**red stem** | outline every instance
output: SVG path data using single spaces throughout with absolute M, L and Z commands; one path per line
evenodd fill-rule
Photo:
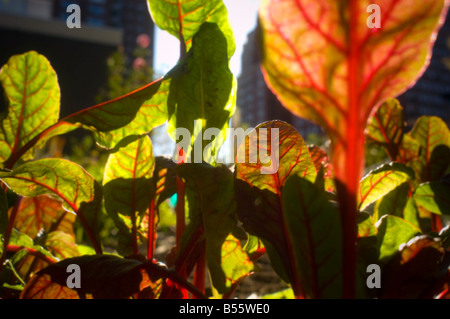
M 148 241 L 148 248 L 147 259 L 151 262 L 154 258 L 155 237 L 155 230 L 154 226 L 155 220 L 155 199 L 152 199 L 149 210 L 148 227 L 148 237 L 147 235 Z
M 205 242 L 203 242 L 201 249 L 202 250 L 196 265 L 196 269 L 194 275 L 193 281 L 195 287 L 204 294 L 205 290 L 205 285 L 206 263 L 206 251 Z M 194 299 L 196 299 L 195 297 L 194 295 Z
M 355 297 L 356 267 L 356 248 L 357 230 L 356 226 L 357 198 L 357 194 L 359 187 L 359 183 L 363 172 L 364 162 L 364 132 L 365 122 L 360 117 L 362 105 L 360 96 L 361 80 L 360 55 L 361 51 L 360 42 L 358 36 L 359 7 L 358 0 L 350 0 L 350 33 L 348 47 L 349 47 L 348 56 L 348 100 L 349 106 L 343 136 L 334 147 L 333 158 L 337 191 L 341 214 L 341 220 L 343 236 L 343 298 L 350 299 Z

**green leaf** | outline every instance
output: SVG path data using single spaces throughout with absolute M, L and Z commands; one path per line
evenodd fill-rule
M 446 183 L 438 181 L 422 184 L 416 189 L 413 195 L 414 200 L 417 208 L 421 211 L 441 215 L 450 215 L 450 185 Z
M 220 29 L 226 37 L 227 41 L 227 50 L 229 59 L 233 55 L 235 48 L 234 38 L 232 29 L 228 19 L 227 9 L 221 0 L 199 0 L 195 1 L 183 0 L 170 0 L 166 1 L 152 0 L 148 0 L 150 11 L 153 19 L 158 27 L 168 32 L 181 41 L 183 51 L 188 51 L 192 44 L 192 40 L 199 30 L 204 22 L 217 23 Z
M 419 143 L 420 147 L 420 155 L 416 158 L 411 160 L 409 164 L 415 170 L 417 182 L 420 183 L 438 180 L 443 176 L 450 164 L 450 132 L 446 124 L 441 118 L 433 116 L 422 116 L 417 121 L 409 135 Z
M 369 143 L 373 143 L 384 147 L 392 160 L 396 160 L 399 146 L 403 138 L 404 128 L 403 109 L 398 100 L 394 99 L 389 99 L 380 106 L 375 113 L 369 120 L 366 134 Z
M 56 123 L 59 117 L 60 91 L 57 79 L 57 75 L 46 58 L 33 50 L 24 54 L 11 57 L 7 63 L 0 69 L 0 81 L 4 89 L 8 108 L 7 113 L 3 118 L 1 125 L 0 140 L 0 158 L 2 162 L 6 161 L 35 137 L 50 126 Z M 22 156 L 24 160 L 31 159 L 34 155 L 32 149 Z
M 152 179 L 155 165 L 151 141 L 148 136 L 144 136 L 111 154 L 108 159 L 105 168 L 103 182 L 104 187 L 105 207 L 108 213 L 114 220 L 121 233 L 119 246 L 121 253 L 127 255 L 132 253 L 136 253 L 137 246 L 133 247 L 133 242 L 136 245 L 138 238 L 138 233 L 143 216 L 149 207 L 155 191 Z M 146 234 L 145 230 L 142 234 Z
M 404 217 L 403 214 L 406 207 L 409 196 L 410 187 L 408 183 L 406 182 L 397 187 L 381 198 L 377 200 L 374 207 L 373 220 L 377 221 L 380 218 L 386 214 L 393 215 L 400 217 Z
M 183 150 L 186 157 L 185 162 L 192 162 L 199 163 L 205 161 L 212 164 L 217 157 L 220 148 L 226 137 L 225 131 L 228 126 L 229 120 L 235 110 L 236 79 L 231 72 L 228 65 L 226 38 L 216 24 L 210 23 L 204 23 L 194 37 L 192 47 L 186 56 L 168 75 L 172 77 L 168 102 L 169 121 L 168 132 Z
M 50 232 L 48 231 L 60 230 L 75 237 L 73 231 L 73 224 L 75 221 L 76 215 L 63 209 L 62 202 L 60 199 L 46 195 L 40 195 L 42 196 L 30 197 L 23 197 L 21 200 L 14 226 L 21 232 L 33 238 L 37 236 L 41 231 Z
M 292 176 L 287 181 L 282 191 L 283 216 L 290 245 L 291 263 L 291 271 L 294 276 L 299 276 L 305 296 L 311 298 L 340 298 L 342 293 L 342 238 L 339 213 L 337 207 L 329 202 L 326 194 L 317 188 L 309 181 L 298 176 Z
M 370 214 L 363 212 L 359 212 L 357 221 L 358 225 L 358 238 L 365 237 L 375 236 L 377 232 L 377 229 Z
M 83 202 L 89 203 L 93 198 L 94 192 L 94 180 L 90 174 L 77 164 L 64 159 L 42 159 L 31 162 L 28 162 L 18 167 L 13 172 L 0 172 L 0 177 L 13 191 L 22 196 L 34 197 L 47 194 L 56 195 L 63 199 L 67 207 L 76 213 Z
M 376 226 L 378 230 L 378 234 L 377 235 L 378 239 L 379 257 L 380 262 L 384 263 L 392 257 L 396 253 L 397 253 L 401 245 L 407 243 L 411 239 L 421 233 L 419 229 L 403 219 L 396 216 L 385 215 L 377 222 Z
M 393 190 L 400 185 L 407 181 L 414 179 L 414 172 L 406 166 L 399 163 L 393 162 L 388 164 L 383 165 L 367 174 L 362 180 L 360 184 L 359 197 L 359 209 L 363 210 L 372 203 L 379 199 Z
M 0 177 L 5 184 L 15 192 L 21 196 L 34 197 L 42 195 L 55 195 L 62 199 L 66 208 L 76 213 L 94 246 L 97 252 L 102 252 L 98 238 L 98 233 L 95 228 L 96 215 L 92 211 L 92 206 L 98 207 L 97 204 L 101 197 L 99 193 L 98 187 L 93 177 L 79 165 L 64 159 L 42 159 L 31 162 L 28 162 L 18 167 L 13 172 L 0 172 Z
M 93 130 L 96 141 L 102 146 L 109 148 L 115 148 L 124 138 L 135 139 L 144 134 L 148 133 L 155 127 L 164 123 L 167 119 L 167 108 L 166 104 L 170 83 L 170 79 L 164 78 L 151 83 L 125 95 L 114 99 L 88 108 L 68 116 L 62 120 L 72 123 L 81 123 L 84 127 Z

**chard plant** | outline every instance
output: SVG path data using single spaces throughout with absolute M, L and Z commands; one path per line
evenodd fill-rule
M 298 1 L 262 1 L 259 13 L 264 74 L 267 83 L 287 109 L 322 126 L 330 139 L 330 152 L 316 145 L 308 145 L 292 125 L 275 119 L 256 126 L 238 146 L 233 167 L 221 164 L 218 155 L 235 108 L 237 82 L 228 65 L 236 47 L 226 8 L 221 0 L 169 1 L 148 0 L 149 11 L 155 23 L 180 41 L 180 60 L 164 77 L 122 96 L 59 118 L 60 94 L 57 77 L 47 58 L 33 51 L 14 56 L 1 68 L 0 77 L 6 103 L 0 134 L 1 185 L 0 200 L 0 273 L 2 298 L 137 298 L 142 299 L 231 298 L 238 287 L 258 269 L 257 260 L 266 253 L 276 274 L 290 286 L 285 295 L 300 298 L 449 298 L 449 229 L 444 215 L 450 214 L 449 195 L 450 133 L 445 121 L 435 116 L 422 116 L 408 133 L 403 122 L 403 109 L 395 97 L 409 88 L 426 68 L 435 36 L 447 13 L 448 3 L 444 0 L 414 1 L 398 0 Z M 98 145 L 110 151 L 101 183 L 78 164 L 62 158 L 40 158 L 36 151 L 54 136 L 66 134 L 76 129 L 90 130 Z M 155 252 L 162 203 L 176 195 L 176 237 L 174 247 L 164 260 L 157 260 Z M 149 133 L 164 122 L 178 147 L 173 158 L 155 156 Z M 106 251 L 102 242 L 100 218 L 104 211 L 115 224 L 119 240 L 113 253 Z M 367 142 L 384 148 L 389 160 L 371 171 L 364 168 L 364 148 Z M 368 28 L 366 7 L 377 3 L 381 13 L 380 28 Z M 74 222 L 79 221 L 90 243 L 75 241 Z M 372 282 L 370 269 L 379 269 L 381 276 Z M 200 149 L 204 161 L 192 160 Z M 189 132 L 187 142 L 181 133 Z

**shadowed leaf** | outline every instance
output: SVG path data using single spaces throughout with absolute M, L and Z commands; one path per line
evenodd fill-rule
M 436 284 L 439 279 L 443 279 L 447 272 L 444 268 L 448 268 L 443 263 L 444 251 L 439 242 L 423 235 L 412 239 L 406 243 L 384 269 L 381 284 L 381 298 L 388 299 L 426 299 L 433 298 L 440 291 Z
M 422 116 L 417 121 L 409 135 L 419 143 L 420 147 L 420 151 L 419 156 L 411 160 L 409 164 L 416 172 L 416 179 L 418 183 L 439 180 L 444 174 L 450 164 L 450 132 L 446 124 L 441 118 L 432 116 Z
M 110 155 L 105 167 L 103 182 L 104 186 L 105 207 L 108 213 L 114 220 L 119 230 L 123 236 L 118 237 L 122 243 L 119 243 L 121 253 L 128 255 L 133 253 L 137 253 L 137 246 L 133 247 L 133 242 L 138 240 L 138 235 L 139 227 L 144 214 L 147 210 L 154 195 L 154 188 L 152 179 L 155 165 L 151 141 L 148 136 L 144 136 L 139 139 L 118 150 L 117 152 Z
M 296 267 L 290 271 L 296 272 L 299 277 L 305 296 L 309 298 L 340 298 L 342 293 L 342 248 L 340 220 L 338 209 L 329 202 L 326 194 L 317 188 L 310 182 L 297 176 L 292 176 L 287 181 L 282 193 L 283 213 L 291 247 L 291 265 Z
M 413 195 L 413 198 L 418 209 L 423 212 L 427 212 L 440 215 L 450 215 L 450 185 L 446 183 L 438 181 L 426 183 L 419 186 L 415 191 Z
M 221 294 L 228 292 L 236 281 L 243 276 L 240 271 L 247 269 L 249 262 L 247 254 L 235 246 L 235 251 L 231 250 L 232 242 L 227 240 L 237 227 L 237 219 L 235 214 L 234 189 L 234 179 L 230 170 L 224 166 L 213 167 L 208 164 L 181 164 L 176 169 L 177 173 L 186 181 L 186 186 L 192 189 L 197 194 L 198 208 L 200 212 L 201 224 L 204 232 L 206 252 L 206 258 L 214 287 Z M 238 262 L 246 267 L 234 269 L 230 269 L 230 260 L 237 257 L 244 258 Z M 194 219 L 193 224 L 199 223 Z

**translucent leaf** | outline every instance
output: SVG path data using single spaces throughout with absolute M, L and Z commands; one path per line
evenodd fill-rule
M 0 136 L 0 159 L 4 162 L 13 154 L 17 152 L 35 137 L 50 126 L 56 123 L 59 117 L 60 91 L 57 79 L 57 75 L 46 58 L 33 50 L 24 54 L 11 57 L 7 63 L 0 69 L 0 81 L 3 87 L 6 96 L 8 109 L 7 114 L 1 124 L 2 130 Z M 31 152 L 23 156 L 25 160 L 34 157 Z
M 372 203 L 390 192 L 400 185 L 409 180 L 414 180 L 414 174 L 412 170 L 403 164 L 394 162 L 382 166 L 368 173 L 362 180 L 360 185 L 359 200 L 359 209 L 363 210 Z

